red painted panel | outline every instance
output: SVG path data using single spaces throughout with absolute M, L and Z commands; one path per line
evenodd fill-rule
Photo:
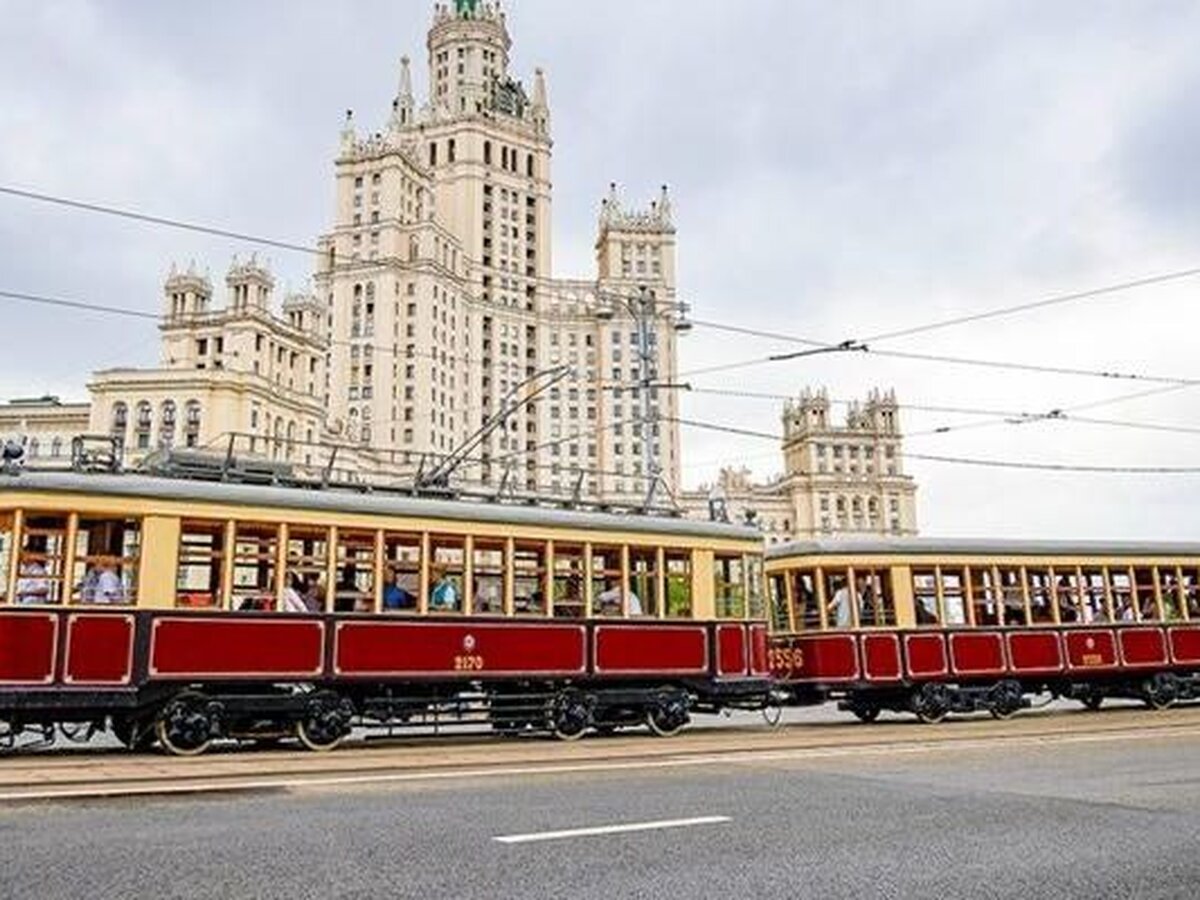
M 1175 627 L 1169 629 L 1169 638 L 1173 660 L 1179 664 L 1200 664 L 1200 628 L 1192 627 Z
M 674 673 L 695 674 L 708 672 L 708 636 L 705 626 L 679 626 L 659 627 L 599 625 L 594 630 L 594 663 L 596 672 L 606 674 L 645 674 Z
M 867 634 L 861 638 L 864 676 L 869 681 L 896 681 L 902 677 L 902 670 L 899 637 L 894 634 Z
M 1115 637 L 1111 631 L 1090 629 L 1086 630 L 1063 630 L 1063 640 L 1069 669 L 1085 669 L 1090 670 L 1115 668 L 1118 663 Z
M 1064 665 L 1061 642 L 1057 633 L 1040 631 L 1038 632 L 1011 632 L 1007 634 L 1008 647 L 1012 670 L 1017 674 L 1025 674 L 1055 672 L 1061 671 Z
M 750 639 L 750 647 L 751 675 L 769 675 L 771 670 L 768 655 L 768 628 L 763 625 L 751 625 L 749 629 Z
M 721 624 L 716 627 L 718 651 L 717 669 L 718 675 L 742 675 L 746 673 L 748 662 L 747 656 L 746 635 L 743 625 Z
M 447 676 L 526 673 L 537 675 L 581 674 L 586 671 L 586 632 L 582 626 L 529 623 L 520 624 L 465 622 L 391 622 L 349 621 L 338 624 L 335 641 L 335 672 L 342 675 L 383 677 L 395 675 Z
M 857 648 L 855 638 L 852 634 L 836 634 L 794 637 L 789 640 L 790 647 L 774 647 L 777 664 L 773 668 L 778 676 L 793 681 L 839 682 L 858 680 L 860 672 Z
M 920 633 L 904 635 L 904 645 L 909 677 L 922 678 L 944 675 L 948 673 L 946 649 L 942 633 Z
M 1125 628 L 1118 631 L 1122 659 L 1127 666 L 1162 666 L 1168 663 L 1166 644 L 1162 630 L 1158 628 Z
M 153 621 L 150 660 L 150 675 L 160 677 L 310 677 L 322 672 L 324 655 L 324 628 L 321 622 L 309 620 L 293 620 L 283 616 L 272 618 L 213 618 L 190 616 L 186 618 L 160 618 Z
M 73 614 L 68 617 L 64 682 L 71 684 L 128 684 L 132 675 L 135 622 L 133 615 L 119 615 Z
M 948 640 L 950 650 L 952 666 L 956 674 L 971 675 L 997 675 L 1005 673 L 1005 664 L 1002 635 L 997 632 L 960 632 L 950 634 Z
M 14 612 L 0 614 L 0 684 L 46 684 L 53 681 L 57 654 L 57 638 L 58 620 L 56 615 L 51 613 L 19 613 Z

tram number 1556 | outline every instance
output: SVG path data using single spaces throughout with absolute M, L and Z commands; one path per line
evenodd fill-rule
M 804 664 L 803 650 L 796 647 L 775 647 L 768 650 L 768 660 L 770 668 L 774 671 L 783 670 L 795 670 L 803 668 Z

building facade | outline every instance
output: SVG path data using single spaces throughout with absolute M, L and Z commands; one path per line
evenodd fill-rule
M 836 425 L 829 414 L 831 404 L 825 391 L 803 391 L 798 398 L 785 404 L 782 414 L 784 475 L 763 483 L 755 483 L 745 468 L 723 468 L 716 483 L 683 493 L 682 504 L 691 516 L 709 517 L 711 501 L 723 506 L 731 520 L 743 520 L 751 513 L 771 544 L 831 534 L 870 535 L 913 535 L 917 534 L 916 484 L 903 470 L 899 408 L 894 393 L 873 391 L 864 402 L 850 405 L 844 423 Z
M 342 461 L 399 476 L 430 468 L 501 412 L 511 412 L 479 445 L 455 476 L 464 482 L 602 500 L 627 500 L 644 494 L 658 478 L 671 494 L 679 490 L 678 398 L 663 385 L 675 380 L 678 336 L 689 327 L 675 295 L 675 230 L 667 188 L 643 209 L 626 208 L 613 185 L 600 205 L 593 276 L 559 280 L 552 276 L 552 136 L 546 76 L 536 69 L 529 89 L 510 72 L 511 36 L 500 4 L 463 0 L 436 7 L 427 39 L 428 97 L 417 100 L 409 58 L 401 59 L 396 95 L 378 130 L 361 131 L 348 111 L 334 165 L 335 202 L 330 230 L 320 240 L 313 294 L 289 297 L 275 310 L 272 275 L 255 260 L 234 263 L 226 279 L 228 301 L 216 308 L 209 279 L 193 270 L 172 271 L 165 285 L 161 362 L 155 369 L 109 369 L 93 375 L 88 430 L 122 438 L 130 464 L 162 446 L 206 447 L 238 434 L 239 450 L 297 461 L 317 441 L 343 445 Z

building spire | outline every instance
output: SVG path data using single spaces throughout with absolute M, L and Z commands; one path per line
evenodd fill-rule
M 546 83 L 543 69 L 536 68 L 531 105 L 531 111 L 535 126 L 540 132 L 545 133 L 549 131 L 549 110 Z
M 409 56 L 405 55 L 401 59 L 400 77 L 397 95 L 393 103 L 392 128 L 398 130 L 413 124 L 415 103 L 412 86 L 412 81 Z

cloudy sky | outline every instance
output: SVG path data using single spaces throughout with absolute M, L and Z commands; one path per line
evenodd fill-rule
M 518 75 L 546 68 L 554 116 L 555 274 L 590 275 L 597 203 L 611 180 L 632 200 L 648 200 L 663 181 L 672 186 L 679 234 L 680 293 L 700 318 L 828 341 L 867 337 L 946 318 L 1200 265 L 1200 2 L 798 2 L 794 0 L 512 0 L 507 4 Z M 0 0 L 0 183 L 309 243 L 331 223 L 333 151 L 346 107 L 365 125 L 385 122 L 401 55 L 412 55 L 423 93 L 424 38 L 433 5 L 425 0 L 208 0 Z M 988 417 L 907 410 L 903 419 L 913 454 L 1091 466 L 1193 466 L 1199 463 L 1200 386 L 1122 402 L 1105 401 L 1162 385 L 876 357 L 870 353 L 800 359 L 689 379 L 694 386 L 784 394 L 823 384 L 836 401 L 862 397 L 873 387 L 894 387 L 903 404 L 1039 413 L 1097 403 L 1081 415 L 1119 425 L 1060 421 L 967 427 Z M 984 469 L 914 458 L 922 531 L 932 534 L 1195 538 L 1200 520 L 1200 474 L 1100 474 Z M 874 348 L 1176 378 L 1200 378 L 1200 278 L 1191 278 L 872 344 Z M 0 195 L 0 288 L 155 310 L 170 261 L 195 260 L 219 276 L 243 245 L 42 206 Z M 156 361 L 154 324 L 0 302 L 0 398 L 50 393 L 81 400 L 90 370 Z M 781 467 L 773 442 L 684 430 L 685 483 L 709 480 L 721 465 L 746 465 L 766 477 Z M 696 328 L 683 344 L 682 371 L 797 349 L 795 345 Z M 760 431 L 778 431 L 780 401 L 695 393 L 685 400 L 686 415 Z M 301 287 L 312 262 L 301 253 L 267 253 L 282 283 Z

